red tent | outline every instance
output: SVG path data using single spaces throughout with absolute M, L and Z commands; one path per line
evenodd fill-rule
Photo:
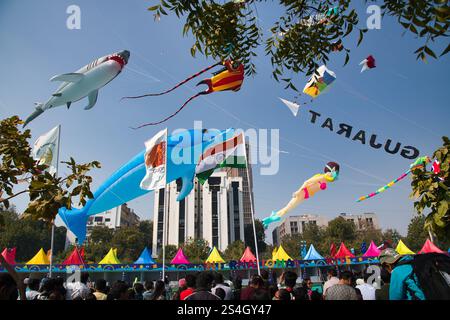
M 256 258 L 252 252 L 250 248 L 250 247 L 247 246 L 240 260 L 240 262 L 255 262 L 256 260 Z
M 7 263 L 11 265 L 15 265 L 16 264 L 15 260 L 16 252 L 16 248 L 10 248 L 12 249 L 6 248 L 5 248 L 2 253 L 1 253 Z
M 330 247 L 330 255 L 333 259 L 335 257 L 336 253 L 336 246 L 333 242 Z
M 85 264 L 84 260 L 85 258 L 84 251 L 84 247 L 82 247 L 79 251 L 77 247 L 75 247 L 71 254 L 69 256 L 62 264 L 65 265 L 83 265 Z
M 445 252 L 441 250 L 428 239 L 427 239 L 421 250 L 418 252 L 419 254 L 424 253 L 445 253 Z
M 350 257 L 354 257 L 354 255 L 348 250 L 343 242 L 342 242 L 340 246 L 338 251 L 334 257 L 335 258 L 341 258 Z

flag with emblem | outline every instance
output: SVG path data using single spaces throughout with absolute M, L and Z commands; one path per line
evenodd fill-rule
M 217 143 L 210 147 L 201 155 L 196 167 L 196 175 L 200 183 L 204 183 L 216 169 L 228 167 L 231 168 L 245 168 L 247 163 L 246 158 L 245 139 L 243 133 L 238 133 L 231 138 Z
M 33 148 L 32 153 L 33 158 L 37 161 L 39 165 L 44 165 L 48 166 L 47 171 L 51 174 L 56 173 L 58 164 L 58 157 L 57 153 L 58 153 L 59 138 L 60 126 L 57 126 L 45 134 L 39 137 L 34 144 Z
M 157 189 L 164 188 L 166 184 L 166 162 L 167 154 L 166 156 L 167 136 L 167 128 L 158 133 L 152 138 L 145 143 L 146 149 L 145 153 L 144 158 L 146 169 L 146 174 L 140 183 L 140 187 L 145 190 L 153 190 Z

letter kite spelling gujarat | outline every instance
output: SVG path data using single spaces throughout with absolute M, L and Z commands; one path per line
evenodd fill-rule
M 276 212 L 274 210 L 270 216 L 263 219 L 263 224 L 266 229 L 271 223 L 280 221 L 281 217 L 298 206 L 299 204 L 313 196 L 316 193 L 321 190 L 325 190 L 327 187 L 327 183 L 332 182 L 338 179 L 340 166 L 334 162 L 329 162 L 324 169 L 324 174 L 317 174 L 303 183 L 303 185 L 294 193 L 292 198 L 290 202 L 283 208 Z
M 133 129 L 138 129 L 147 126 L 157 125 L 165 122 L 178 114 L 188 103 L 201 95 L 209 94 L 214 92 L 231 90 L 235 92 L 239 91 L 244 80 L 244 67 L 241 63 L 229 60 L 225 60 L 224 62 L 217 63 L 204 69 L 201 71 L 184 80 L 170 89 L 163 92 L 147 94 L 139 96 L 125 97 L 122 99 L 136 99 L 149 96 L 158 96 L 166 94 L 174 90 L 207 71 L 219 65 L 224 65 L 224 68 L 215 73 L 211 78 L 200 81 L 196 86 L 203 84 L 208 85 L 207 89 L 196 94 L 188 99 L 176 112 L 165 118 L 159 121 L 145 124 Z

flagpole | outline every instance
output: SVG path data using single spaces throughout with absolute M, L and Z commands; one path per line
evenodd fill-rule
M 248 170 L 249 164 L 247 154 L 247 150 L 245 140 L 245 136 L 244 139 L 245 157 L 246 165 L 246 169 L 248 188 L 250 196 L 250 204 L 252 220 L 253 230 L 254 236 L 256 260 L 257 264 L 258 275 L 261 275 L 259 259 L 259 255 L 258 248 L 256 232 L 255 221 L 253 203 L 253 193 L 251 192 L 250 185 L 249 168 Z M 250 150 L 250 144 L 249 146 L 249 152 Z
M 49 275 L 50 279 L 52 276 L 53 259 L 54 241 L 55 225 L 55 221 L 54 219 L 52 223 L 51 236 L 51 241 L 50 256 Z M 56 169 L 55 176 L 58 177 L 59 158 L 60 150 L 60 141 L 61 125 L 58 125 L 58 143 L 56 159 L 57 159 L 56 164 Z
M 164 198 L 164 202 L 163 223 L 163 231 L 162 248 L 163 252 L 162 261 L 162 281 L 165 281 L 165 258 L 166 234 L 166 227 L 167 229 L 166 222 L 166 216 L 168 211 L 169 201 L 168 197 L 169 193 L 169 190 L 167 182 L 167 133 L 168 135 L 167 128 L 166 129 L 165 136 L 166 140 L 165 151 L 165 181 Z

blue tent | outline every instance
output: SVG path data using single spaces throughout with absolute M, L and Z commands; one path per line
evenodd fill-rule
M 312 244 L 311 244 L 308 251 L 306 255 L 303 259 L 306 260 L 311 260 L 326 259 L 320 255 L 316 250 Z
M 134 263 L 135 264 L 155 264 L 156 262 L 152 259 L 150 251 L 145 247 L 140 256 Z

